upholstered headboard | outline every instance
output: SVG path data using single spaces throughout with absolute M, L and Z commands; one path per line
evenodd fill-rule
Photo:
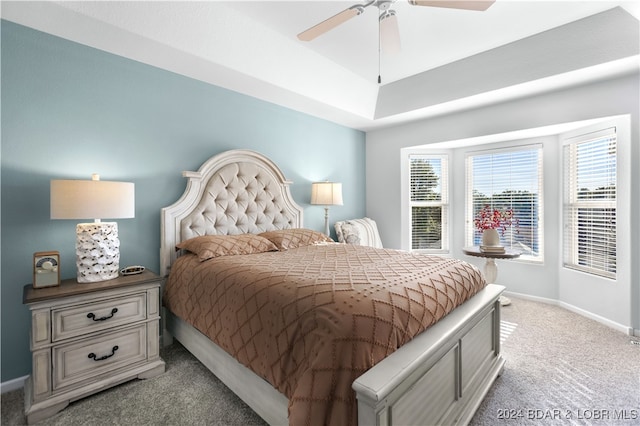
M 203 164 L 197 172 L 182 172 L 189 179 L 184 193 L 177 202 L 161 210 L 161 276 L 166 275 L 177 256 L 175 245 L 179 242 L 199 235 L 257 233 L 279 229 L 303 227 L 303 210 L 292 198 L 289 187 L 291 182 L 286 180 L 279 168 L 270 160 L 257 152 L 246 150 L 231 150 L 212 157 Z

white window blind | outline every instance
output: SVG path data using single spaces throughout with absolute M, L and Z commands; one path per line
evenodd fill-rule
M 564 266 L 605 277 L 616 278 L 616 193 L 617 189 L 616 138 L 615 127 L 605 130 L 568 139 L 564 150 Z
M 410 165 L 411 249 L 416 250 L 435 252 L 445 252 L 449 250 L 448 235 L 448 158 L 444 155 L 411 154 L 409 157 Z
M 474 221 L 480 210 L 487 206 L 493 209 L 512 211 L 517 223 L 499 232 L 501 245 L 521 252 L 521 258 L 533 261 L 543 261 L 542 178 L 542 145 L 531 145 L 506 149 L 486 151 L 468 154 L 466 159 L 467 183 L 467 212 L 466 245 L 480 245 L 482 232 L 474 227 Z

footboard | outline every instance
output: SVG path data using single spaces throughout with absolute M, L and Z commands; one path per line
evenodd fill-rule
M 357 379 L 352 386 L 358 397 L 358 425 L 455 424 L 467 424 L 503 367 L 504 361 L 500 354 L 500 306 L 498 299 L 505 287 L 490 284 L 474 297 L 457 308 L 433 326 L 393 353 Z M 170 313 L 166 312 L 165 343 L 174 336 L 224 383 L 270 424 L 287 424 L 287 399 L 262 379 L 240 364 L 198 331 Z
M 502 370 L 505 361 L 500 354 L 500 306 L 498 299 L 505 287 L 490 284 L 477 295 L 430 328 L 428 333 L 423 333 L 382 361 L 369 371 L 358 378 L 353 384 L 358 400 L 358 424 L 363 425 L 424 424 L 467 424 L 470 420 L 495 379 Z

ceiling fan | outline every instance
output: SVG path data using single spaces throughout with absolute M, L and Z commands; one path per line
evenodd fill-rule
M 397 53 L 400 49 L 400 41 L 397 17 L 395 11 L 390 8 L 396 0 L 374 0 L 361 4 L 356 4 L 319 23 L 300 33 L 297 37 L 302 41 L 310 41 L 340 25 L 350 19 L 363 13 L 365 9 L 370 6 L 375 6 L 380 10 L 379 21 L 379 25 L 381 49 L 385 52 L 390 53 Z M 411 5 L 448 8 L 483 11 L 489 8 L 496 0 L 407 0 Z

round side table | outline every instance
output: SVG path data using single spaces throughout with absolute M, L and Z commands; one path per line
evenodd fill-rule
M 494 259 L 514 259 L 519 257 L 520 253 L 509 249 L 505 249 L 505 252 L 500 252 L 482 251 L 479 246 L 475 246 L 471 247 L 466 247 L 462 249 L 464 253 L 470 256 L 485 258 L 486 259 L 483 272 L 488 283 L 495 283 L 498 273 L 498 269 Z M 502 306 L 510 305 L 511 301 L 506 296 L 500 296 L 500 302 Z

